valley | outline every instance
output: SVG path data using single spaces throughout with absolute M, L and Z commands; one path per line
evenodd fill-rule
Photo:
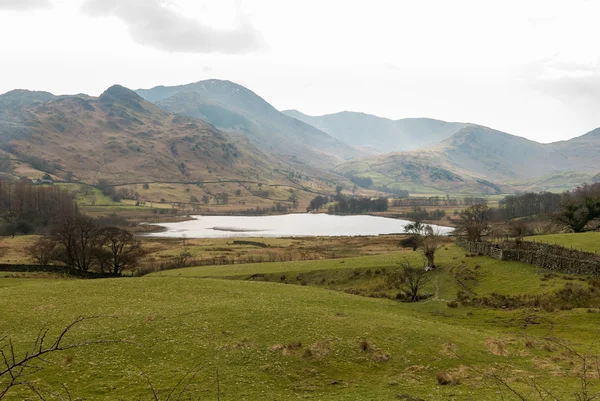
M 167 399 L 176 392 L 180 400 L 195 398 L 252 400 L 314 398 L 326 400 L 384 399 L 417 400 L 458 399 L 496 400 L 498 396 L 536 397 L 540 388 L 559 397 L 570 395 L 582 380 L 580 352 L 593 342 L 600 299 L 596 296 L 597 276 L 556 272 L 521 261 L 499 260 L 464 250 L 453 237 L 472 238 L 474 226 L 482 241 L 531 241 L 561 245 L 585 252 L 597 252 L 597 185 L 577 187 L 593 180 L 600 168 L 596 153 L 600 140 L 597 130 L 562 143 L 541 144 L 474 124 L 424 119 L 387 120 L 354 112 L 312 118 L 296 111 L 280 112 L 252 91 L 228 81 L 210 80 L 187 85 L 134 91 L 115 84 L 98 96 L 56 96 L 43 92 L 15 91 L 0 96 L 0 200 L 0 302 L 3 312 L 0 333 L 16 359 L 29 347 L 42 326 L 51 338 L 67 328 L 67 349 L 50 351 L 37 372 L 29 372 L 36 380 L 27 387 L 0 378 L 0 387 L 11 391 L 8 399 L 25 399 L 36 392 L 45 397 L 81 397 L 93 399 Z M 73 244 L 82 249 L 71 256 L 59 238 L 82 234 Z M 406 288 L 418 273 L 417 290 Z M 113 251 L 116 262 L 106 262 Z

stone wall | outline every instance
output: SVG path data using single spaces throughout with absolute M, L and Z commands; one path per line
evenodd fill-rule
M 456 244 L 472 253 L 480 254 L 496 258 L 501 260 L 525 262 L 546 269 L 563 273 L 574 274 L 600 275 L 600 256 L 594 253 L 583 252 L 555 245 L 545 244 L 526 241 L 506 241 L 497 243 L 481 242 L 473 242 L 457 237 Z
M 68 269 L 64 266 L 45 266 L 29 264 L 0 264 L 0 272 L 13 272 L 17 273 L 34 272 L 46 272 L 64 274 L 85 278 L 104 278 L 115 277 L 115 275 L 106 273 L 90 272 L 86 272 Z

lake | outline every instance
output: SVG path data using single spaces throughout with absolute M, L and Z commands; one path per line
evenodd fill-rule
M 386 234 L 404 233 L 404 227 L 410 221 L 364 215 L 342 216 L 323 214 L 288 214 L 286 215 L 264 216 L 192 216 L 193 220 L 181 222 L 153 224 L 162 227 L 165 231 L 147 234 L 152 237 L 187 238 L 227 238 L 250 237 L 290 237 L 313 236 L 372 236 Z M 434 226 L 441 234 L 449 234 L 453 229 L 448 227 Z

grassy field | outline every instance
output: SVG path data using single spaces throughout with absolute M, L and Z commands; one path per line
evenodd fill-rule
M 185 373 L 198 367 L 197 376 L 183 393 L 185 399 L 220 400 L 483 400 L 514 399 L 489 376 L 493 372 L 530 397 L 534 391 L 524 383 L 533 380 L 561 397 L 571 396 L 578 385 L 579 361 L 552 338 L 560 338 L 576 350 L 586 350 L 597 336 L 600 313 L 581 308 L 547 313 L 534 308 L 510 310 L 468 307 L 449 308 L 447 304 L 462 287 L 457 280 L 465 270 L 473 275 L 464 282 L 478 297 L 498 293 L 509 295 L 550 293 L 580 278 L 548 274 L 530 265 L 469 255 L 451 243 L 438 250 L 436 276 L 423 291 L 438 295 L 412 305 L 389 299 L 351 295 L 383 292 L 383 272 L 395 269 L 402 260 L 420 263 L 420 253 L 398 248 L 396 237 L 348 239 L 267 239 L 271 251 L 322 246 L 340 250 L 350 247 L 358 249 L 361 256 L 331 259 L 195 267 L 165 271 L 138 278 L 79 280 L 49 275 L 0 273 L 0 337 L 9 336 L 20 354 L 28 350 L 40 327 L 49 327 L 51 336 L 79 316 L 99 316 L 79 325 L 65 339 L 70 343 L 91 340 L 116 340 L 120 341 L 87 346 L 49 356 L 43 370 L 31 377 L 43 391 L 59 390 L 64 382 L 73 398 L 100 400 L 150 400 L 154 397 L 142 372 L 150 379 L 162 401 Z M 215 252 L 229 246 L 243 252 L 225 240 L 194 240 L 184 245 L 200 253 Z M 184 246 L 180 241 L 169 241 L 157 252 L 174 253 Z M 36 399 L 22 390 L 11 393 L 9 400 Z M 457 383 L 440 386 L 436 377 L 441 371 Z
M 400 262 L 407 260 L 416 266 L 423 263 L 421 253 L 403 249 L 377 255 L 327 260 L 296 261 L 279 263 L 256 263 L 221 266 L 206 266 L 169 270 L 155 273 L 150 276 L 193 278 L 225 278 L 242 280 L 251 279 L 257 275 L 271 276 L 279 282 L 282 275 L 286 275 L 286 281 L 300 273 L 319 272 L 319 280 L 325 278 L 325 282 L 318 281 L 315 285 L 336 290 L 367 290 L 375 288 L 382 283 L 375 272 L 379 269 L 397 269 Z M 436 271 L 440 298 L 447 300 L 455 299 L 458 288 L 454 277 L 459 270 L 475 271 L 477 275 L 476 284 L 471 285 L 478 295 L 484 296 L 495 292 L 507 295 L 530 294 L 539 294 L 560 288 L 566 281 L 560 276 L 542 280 L 543 272 L 531 265 L 519 262 L 505 262 L 485 257 L 465 257 L 465 251 L 453 244 L 449 244 L 438 251 L 436 262 L 441 267 Z M 433 281 L 424 290 L 433 293 Z M 332 278 L 339 279 L 334 283 L 330 283 Z M 366 270 L 370 270 L 372 274 L 365 274 Z
M 600 252 L 600 232 L 587 232 L 585 233 L 572 233 L 549 235 L 544 235 L 524 238 L 527 240 L 551 244 L 555 244 L 587 252 Z
M 509 366 L 507 376 L 512 380 L 526 372 L 561 394 L 567 394 L 566 384 L 576 384 L 568 369 L 569 359 L 540 341 L 531 345 L 526 339 L 528 335 L 547 334 L 548 324 L 523 328 L 523 313 L 447 308 L 444 303 L 404 304 L 388 300 L 365 298 L 317 288 L 268 283 L 168 277 L 148 277 L 134 279 L 79 281 L 60 281 L 32 280 L 1 288 L 0 308 L 4 311 L 0 331 L 11 335 L 17 348 L 24 351 L 40 326 L 46 324 L 55 330 L 80 315 L 102 315 L 108 317 L 83 323 L 68 340 L 99 339 L 123 339 L 128 343 L 95 345 L 56 355 L 38 376 L 41 387 L 57 389 L 65 381 L 73 396 L 95 399 L 151 399 L 152 395 L 140 372 L 143 368 L 163 398 L 184 372 L 201 365 L 197 378 L 188 389 L 189 394 L 204 399 L 217 399 L 216 369 L 220 371 L 221 400 L 289 399 L 358 400 L 395 399 L 404 393 L 427 400 L 451 399 L 497 400 L 499 390 L 480 372 L 498 364 Z M 585 342 L 591 336 L 599 316 L 571 310 L 560 315 L 561 321 L 579 322 L 577 333 L 569 338 Z M 447 370 L 462 381 L 458 386 L 439 386 L 435 377 L 440 370 Z M 539 315 L 540 319 L 556 320 L 554 316 Z M 15 392 L 16 400 L 25 395 Z

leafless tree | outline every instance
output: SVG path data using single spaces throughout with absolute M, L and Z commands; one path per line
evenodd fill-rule
M 456 232 L 457 234 L 466 236 L 469 241 L 479 242 L 488 229 L 489 225 L 489 218 L 490 210 L 488 206 L 484 204 L 476 204 L 460 212 L 458 221 L 456 223 Z
M 418 244 L 419 248 L 427 260 L 427 266 L 430 268 L 435 268 L 435 255 L 437 251 L 442 245 L 442 236 L 440 232 L 432 227 L 428 225 L 424 229 L 424 234 L 418 238 Z
M 40 237 L 33 245 L 26 248 L 26 252 L 35 262 L 41 266 L 45 266 L 49 265 L 52 260 L 54 256 L 54 252 L 57 244 L 47 237 Z
M 421 299 L 420 292 L 423 287 L 424 286 L 431 281 L 432 277 L 428 272 L 424 266 L 412 266 L 408 260 L 400 261 L 400 271 L 392 273 L 387 277 L 387 281 L 391 286 L 400 290 L 400 293 L 403 298 L 410 302 L 416 302 Z
M 88 271 L 98 264 L 96 252 L 98 244 L 98 227 L 94 220 L 90 217 L 82 215 L 75 216 L 77 217 L 66 216 L 58 221 L 51 235 L 51 240 L 57 245 L 56 259 L 62 262 L 68 267 L 82 271 Z
M 99 230 L 97 244 L 98 248 L 97 253 L 101 269 L 113 274 L 117 275 L 121 274 L 124 270 L 134 267 L 144 252 L 140 241 L 135 238 L 133 234 L 126 230 L 115 227 L 107 227 Z

